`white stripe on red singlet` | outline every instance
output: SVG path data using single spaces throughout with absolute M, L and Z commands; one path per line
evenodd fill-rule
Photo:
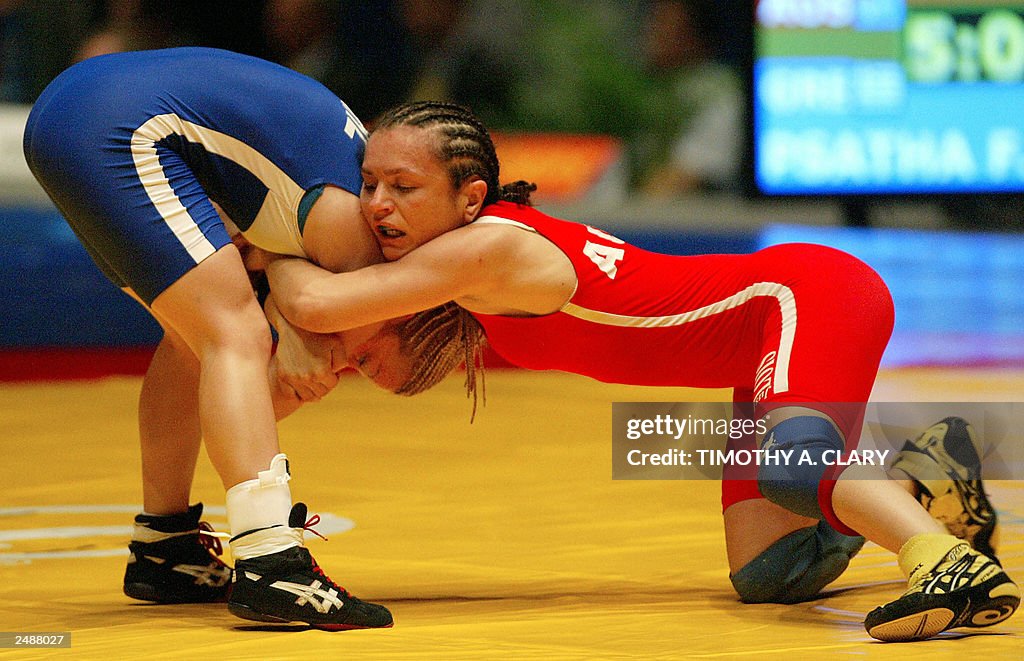
M 773 382 L 774 392 L 779 393 L 788 391 L 788 373 L 797 322 L 797 311 L 795 299 L 791 288 L 778 283 L 760 282 L 751 285 L 731 296 L 706 306 L 679 314 L 663 316 L 628 316 L 593 310 L 569 303 L 562 308 L 561 312 L 588 322 L 609 326 L 639 328 L 662 328 L 679 326 L 736 308 L 758 297 L 774 297 L 779 305 L 782 319 L 778 354 Z

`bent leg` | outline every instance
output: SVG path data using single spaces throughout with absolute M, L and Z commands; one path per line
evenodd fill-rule
M 850 466 L 836 482 L 831 498 L 831 506 L 839 520 L 877 544 L 897 554 L 911 537 L 924 533 L 946 533 L 944 526 L 929 515 L 919 502 L 898 483 L 887 479 L 884 473 L 876 467 L 864 466 Z
M 848 466 L 835 481 L 828 479 L 825 451 L 837 452 L 849 447 L 830 418 L 818 412 L 801 407 L 784 407 L 771 411 L 772 422 L 780 421 L 768 431 L 761 445 L 767 448 L 794 450 L 790 461 L 762 467 L 758 475 L 760 490 L 767 499 L 791 511 L 817 519 L 822 518 L 847 535 L 859 534 L 895 553 L 915 534 L 940 532 L 944 530 L 900 483 L 890 481 L 880 467 L 864 466 Z M 811 461 L 805 465 L 798 459 L 803 455 Z
M 827 585 L 840 576 L 864 543 L 863 537 L 851 537 L 838 533 L 825 522 L 796 515 L 764 499 L 749 499 L 734 503 L 724 511 L 725 532 L 732 585 L 743 603 L 795 603 L 813 598 Z
M 773 412 L 764 418 L 772 420 L 772 425 L 758 446 L 770 454 L 774 460 L 763 463 L 758 470 L 758 482 L 761 493 L 769 500 L 797 514 L 818 520 L 831 514 L 829 500 L 819 499 L 819 487 L 828 470 L 828 453 L 841 453 L 844 447 L 844 439 L 830 419 L 799 407 L 787 407 Z
M 201 442 L 198 393 L 200 363 L 173 329 L 166 329 L 164 337 L 158 346 L 143 381 L 139 401 L 139 430 L 141 447 L 144 511 L 151 514 L 168 515 L 185 512 L 189 508 L 191 487 Z
M 197 357 L 200 368 L 198 383 L 198 407 L 200 424 L 210 458 L 226 489 L 253 477 L 267 467 L 279 450 L 272 402 L 267 376 L 271 350 L 271 336 L 266 320 L 253 294 L 237 249 L 228 244 L 188 272 L 156 298 L 152 306 L 155 313 L 169 324 Z

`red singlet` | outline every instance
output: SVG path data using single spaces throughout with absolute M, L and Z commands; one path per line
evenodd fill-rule
M 502 202 L 485 207 L 476 222 L 513 224 L 546 237 L 571 260 L 578 280 L 573 296 L 559 311 L 545 316 L 521 317 L 474 314 L 484 328 L 491 347 L 511 363 L 536 370 L 553 369 L 585 375 L 606 382 L 651 386 L 733 387 L 736 402 L 757 402 L 761 412 L 789 404 L 810 404 L 831 417 L 854 445 L 859 438 L 863 411 L 893 326 L 893 304 L 886 285 L 872 269 L 852 256 L 829 247 L 807 244 L 778 245 L 747 255 L 670 256 L 646 251 L 586 225 L 552 218 L 532 208 Z M 723 480 L 723 506 L 760 495 L 755 481 Z M 830 502 L 821 506 L 835 526 Z

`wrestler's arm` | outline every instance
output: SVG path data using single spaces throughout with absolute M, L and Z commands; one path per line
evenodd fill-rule
M 279 344 L 270 366 L 279 382 L 276 387 L 286 393 L 292 393 L 304 402 L 318 401 L 337 385 L 339 372 L 347 365 L 346 344 L 357 346 L 377 332 L 378 325 L 341 334 L 317 334 L 290 324 L 278 311 L 275 301 L 276 295 L 272 293 L 265 308 L 268 319 L 278 332 Z M 304 250 L 311 261 L 332 272 L 345 272 L 383 261 L 380 248 L 362 217 L 357 195 L 337 187 L 327 186 L 311 209 L 302 234 Z
M 295 325 L 316 332 L 335 332 L 422 311 L 462 297 L 475 295 L 491 287 L 497 271 L 494 267 L 500 260 L 493 241 L 479 240 L 472 233 L 472 228 L 467 227 L 451 231 L 410 252 L 398 261 L 374 265 L 348 273 L 334 274 L 303 260 L 284 258 L 274 259 L 266 268 L 272 287 L 278 294 L 278 305 L 283 315 Z

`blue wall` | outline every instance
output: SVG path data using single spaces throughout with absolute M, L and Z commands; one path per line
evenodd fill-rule
M 0 282 L 5 283 L 0 290 L 0 348 L 145 346 L 156 344 L 161 334 L 159 327 L 142 307 L 122 292 L 101 274 L 62 217 L 54 210 L 2 208 L 0 212 Z
M 807 242 L 829 245 L 855 255 L 873 267 L 887 283 L 894 298 L 896 313 L 894 336 L 883 360 L 886 365 L 949 364 L 953 365 L 984 364 L 1024 365 L 1024 237 L 1018 235 L 923 231 L 892 229 L 824 228 L 800 226 L 770 226 L 761 233 L 760 246 L 791 242 Z

